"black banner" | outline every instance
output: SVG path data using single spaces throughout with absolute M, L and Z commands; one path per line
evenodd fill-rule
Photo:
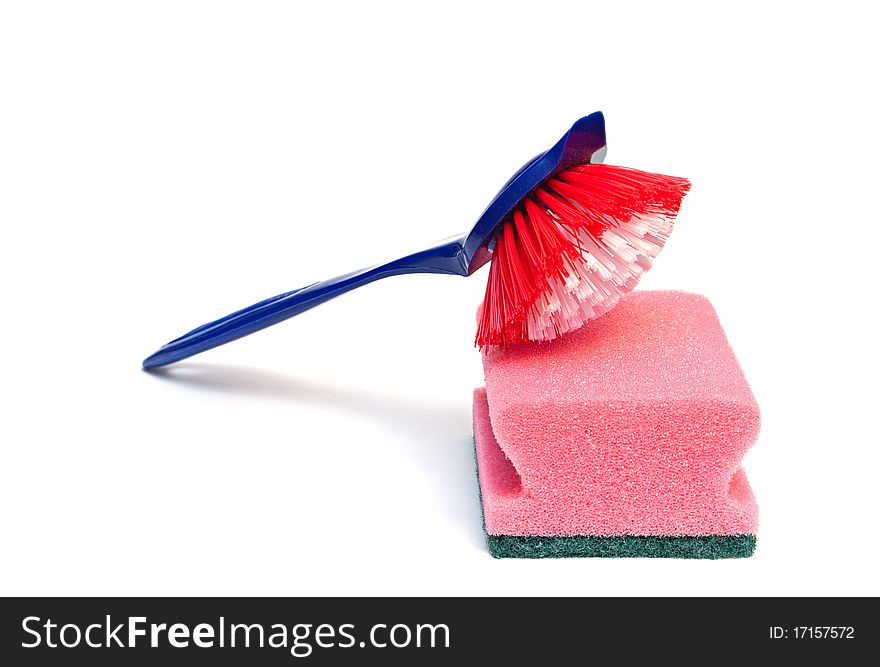
M 184 598 L 14 598 L 2 600 L 0 665 L 110 665 L 153 664 L 163 666 L 225 663 L 254 665 L 397 664 L 447 664 L 468 656 L 522 664 L 528 661 L 573 660 L 584 665 L 612 656 L 629 663 L 638 656 L 687 663 L 762 656 L 827 658 L 846 661 L 878 647 L 876 599 L 697 598 L 472 598 Z

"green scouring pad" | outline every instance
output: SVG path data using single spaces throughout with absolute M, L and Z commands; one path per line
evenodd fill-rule
M 597 557 L 620 558 L 624 557 L 702 559 L 743 558 L 753 555 L 756 542 L 756 535 L 661 536 L 591 536 L 587 535 L 565 536 L 537 536 L 487 535 L 489 552 L 496 558 L 544 558 Z

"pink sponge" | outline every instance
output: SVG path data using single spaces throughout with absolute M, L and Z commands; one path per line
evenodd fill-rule
M 759 409 L 712 307 L 705 297 L 688 293 L 640 291 L 627 295 L 610 313 L 555 341 L 527 343 L 503 350 L 491 349 L 483 357 L 487 388 L 474 392 L 475 439 L 486 530 L 490 536 L 697 536 L 753 535 L 757 528 L 757 506 L 740 463 L 759 432 Z

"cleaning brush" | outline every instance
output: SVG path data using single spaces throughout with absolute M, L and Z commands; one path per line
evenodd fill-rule
M 610 309 L 625 292 L 630 291 L 667 240 L 673 219 L 689 186 L 686 180 L 600 164 L 606 152 L 604 116 L 598 111 L 577 121 L 552 148 L 529 161 L 502 188 L 468 234 L 441 242 L 428 249 L 385 263 L 316 283 L 257 303 L 200 327 L 166 344 L 142 363 L 145 369 L 173 363 L 263 329 L 358 287 L 389 276 L 411 273 L 434 273 L 469 276 L 491 260 L 492 264 L 476 340 L 478 346 L 503 346 L 527 340 L 547 340 L 567 332 Z

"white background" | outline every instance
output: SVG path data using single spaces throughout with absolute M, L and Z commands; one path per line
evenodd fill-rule
M 3 594 L 502 594 L 876 595 L 878 431 L 877 400 L 878 129 L 876 24 L 862 3 L 738 3 L 727 11 L 712 3 L 442 3 L 432 10 L 420 3 L 5 2 L 0 12 L 0 284 L 2 291 L 0 590 Z M 575 119 L 600 108 L 606 113 L 610 163 L 690 177 L 694 184 L 667 248 L 640 289 L 672 288 L 704 293 L 713 302 L 763 411 L 763 433 L 745 463 L 762 512 L 758 551 L 752 559 L 720 562 L 621 560 L 496 561 L 483 546 L 471 443 L 471 393 L 483 381 L 480 360 L 471 343 L 486 270 L 472 277 L 412 276 L 377 283 L 271 329 L 153 375 L 139 370 L 141 358 L 196 325 L 273 294 L 407 252 L 469 228 L 502 183 L 526 160 L 553 144 Z

